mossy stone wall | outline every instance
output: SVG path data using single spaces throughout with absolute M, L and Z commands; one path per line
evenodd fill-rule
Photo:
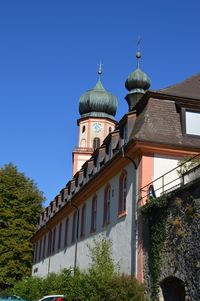
M 144 239 L 144 270 L 145 280 L 149 295 L 153 295 L 153 300 L 159 300 L 159 296 L 155 297 L 155 291 L 157 294 L 160 283 L 165 279 L 169 277 L 175 277 L 183 281 L 185 288 L 185 301 L 200 301 L 200 179 L 198 179 L 177 190 L 172 194 L 167 195 L 167 214 L 165 222 L 165 231 L 163 231 L 163 240 L 160 245 L 161 246 L 157 256 L 157 262 L 152 262 L 151 256 L 152 252 L 152 235 L 150 227 L 151 222 L 145 218 L 143 231 Z M 159 273 L 155 276 L 154 270 L 157 264 L 159 268 Z M 166 212 L 166 206 L 164 205 L 162 210 Z M 171 300 L 169 295 L 169 299 L 163 299 L 166 300 Z

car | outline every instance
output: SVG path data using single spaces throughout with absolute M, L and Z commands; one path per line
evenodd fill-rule
M 45 296 L 39 300 L 37 301 L 66 301 L 66 300 L 65 296 L 60 294 L 61 295 L 56 295 L 56 294 L 54 295 L 49 295 Z
M 18 296 L 14 295 L 7 295 L 3 296 L 0 296 L 0 301 L 28 301 Z

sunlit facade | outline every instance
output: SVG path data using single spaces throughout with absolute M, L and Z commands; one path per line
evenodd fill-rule
M 112 241 L 112 254 L 115 264 L 119 267 L 120 272 L 135 276 L 143 282 L 143 257 L 142 224 L 139 209 L 146 201 L 144 195 L 148 194 L 148 184 L 177 166 L 179 160 L 190 154 L 197 154 L 200 150 L 200 86 L 194 84 L 200 80 L 200 75 L 195 76 L 177 85 L 157 91 L 149 90 L 151 82 L 148 76 L 138 68 L 129 75 L 126 82 L 128 111 L 118 123 L 114 118 L 117 107 L 117 101 L 115 97 L 103 88 L 100 77 L 95 88 L 81 96 L 79 109 L 81 117 L 78 121 L 79 131 L 78 146 L 73 152 L 73 177 L 43 212 L 40 217 L 37 231 L 32 239 L 34 246 L 34 253 L 32 274 L 36 276 L 45 276 L 51 272 L 58 272 L 64 268 L 72 268 L 76 266 L 86 271 L 90 264 L 89 247 L 101 234 Z M 163 177 L 154 184 L 154 193 L 158 196 L 161 192 Z M 175 169 L 169 176 L 165 174 L 165 181 L 169 182 L 178 175 Z M 147 185 L 146 192 L 140 189 Z M 191 120 L 196 120 L 194 126 Z M 137 60 L 141 55 L 137 53 Z

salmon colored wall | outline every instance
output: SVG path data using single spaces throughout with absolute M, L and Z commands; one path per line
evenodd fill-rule
M 141 156 L 139 167 L 138 173 L 139 171 L 138 180 L 138 194 L 140 190 L 140 189 L 152 181 L 153 177 L 153 154 L 145 154 Z M 142 282 L 143 282 L 144 277 L 143 272 L 143 259 L 142 230 L 142 218 L 138 210 L 138 250 L 137 275 L 137 279 Z M 139 199 L 138 202 L 138 208 L 145 204 L 145 199 Z M 142 191 L 140 195 L 141 198 L 146 195 L 146 191 Z
M 96 135 L 100 139 L 101 143 L 102 143 L 105 138 L 109 133 L 109 127 L 111 127 L 113 131 L 115 127 L 115 121 L 109 120 L 105 118 L 88 118 L 86 119 L 80 120 L 78 124 L 79 128 L 78 147 L 82 148 L 81 147 L 81 143 L 82 139 L 86 139 L 86 143 L 85 148 L 93 148 L 93 140 Z M 82 153 L 80 148 L 80 150 L 76 153 L 74 153 L 73 158 L 73 176 L 79 170 L 86 160 L 87 161 L 91 156 L 92 152 L 85 153 L 84 149 Z M 102 124 L 102 131 L 98 133 L 95 134 L 93 131 L 92 126 L 95 122 L 98 122 Z M 82 133 L 81 130 L 84 124 L 86 128 L 85 133 Z M 85 161 L 83 160 L 83 156 L 85 157 Z

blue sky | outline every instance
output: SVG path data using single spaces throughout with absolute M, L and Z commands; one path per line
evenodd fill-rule
M 10 162 L 16 165 L 18 169 L 34 180 L 47 198 L 47 202 L 51 201 L 65 185 L 72 176 L 72 149 L 77 146 L 78 136 L 76 121 L 79 117 L 78 108 L 78 103 L 80 95 L 94 86 L 97 80 L 97 66 L 100 60 L 103 64 L 103 73 L 102 80 L 104 87 L 118 97 L 118 111 L 115 119 L 119 120 L 128 109 L 124 98 L 126 91 L 124 84 L 128 74 L 136 68 L 136 61 L 135 57 L 137 38 L 140 34 L 142 41 L 141 49 L 142 53 L 141 68 L 151 77 L 152 83 L 151 89 L 159 89 L 178 82 L 190 76 L 200 72 L 200 20 L 199 16 L 200 8 L 200 1 L 165 1 L 103 0 L 99 1 L 93 0 L 0 0 L 0 102 L 1 106 L 0 123 L 0 166 Z

